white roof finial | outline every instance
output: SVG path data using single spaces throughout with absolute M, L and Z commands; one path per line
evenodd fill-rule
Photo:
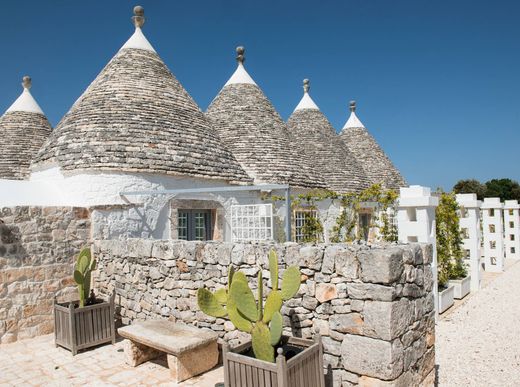
M 305 79 L 304 78 L 303 83 L 304 94 L 298 105 L 296 106 L 295 111 L 305 109 L 312 109 L 319 110 L 319 108 L 312 99 L 309 94 L 310 87 L 310 83 L 309 79 Z
M 365 127 L 361 121 L 360 121 L 355 112 L 356 110 L 356 102 L 355 100 L 351 100 L 349 104 L 349 109 L 351 113 L 349 118 L 345 124 L 342 130 L 346 129 L 351 128 L 365 128 Z
M 144 8 L 141 6 L 135 6 L 133 10 L 134 14 L 132 18 L 133 23 L 136 28 L 141 28 L 144 24 L 145 20 L 144 13 Z
M 310 83 L 309 79 L 304 79 L 303 81 L 303 85 L 304 93 L 308 93 L 310 89 Z
M 120 49 L 132 48 L 145 50 L 150 51 L 155 53 L 154 49 L 144 35 L 141 29 L 145 22 L 144 12 L 144 8 L 141 6 L 135 6 L 133 10 L 134 14 L 132 18 L 133 23 L 135 27 L 135 31 L 133 35 L 129 39 Z
M 32 81 L 30 77 L 26 75 L 26 76 L 23 77 L 23 81 L 22 84 L 23 88 L 28 90 L 30 89 L 32 85 Z
M 237 53 L 236 59 L 238 63 L 238 67 L 234 73 L 224 86 L 231 84 L 252 84 L 257 85 L 245 69 L 244 65 L 245 59 L 245 48 L 242 46 L 237 46 L 236 49 L 236 55 Z
M 23 92 L 7 110 L 6 113 L 11 112 L 27 112 L 44 114 L 42 110 L 29 91 L 32 85 L 31 77 L 25 75 L 22 80 Z

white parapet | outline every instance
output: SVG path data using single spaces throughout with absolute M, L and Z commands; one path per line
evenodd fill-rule
M 505 257 L 508 259 L 520 259 L 520 206 L 517 200 L 506 200 L 504 206 L 504 239 Z
M 484 270 L 492 272 L 502 272 L 504 268 L 504 254 L 503 231 L 503 226 L 502 215 L 503 205 L 500 201 L 500 198 L 485 198 L 481 207 L 482 211 L 483 227 L 484 251 Z
M 481 255 L 480 207 L 482 202 L 478 200 L 476 194 L 457 194 L 456 199 L 460 208 L 459 212 L 459 222 L 463 240 L 463 248 L 465 253 L 464 257 L 466 262 L 469 266 L 471 279 L 471 291 L 477 291 L 480 287 L 481 275 L 480 271 L 481 267 L 480 263 Z
M 438 205 L 439 199 L 431 195 L 431 190 L 427 187 L 414 185 L 404 188 L 400 188 L 400 195 L 398 201 L 397 217 L 399 242 L 406 243 L 418 242 L 432 244 L 433 248 L 432 273 L 434 280 L 434 291 L 436 311 L 438 311 L 437 267 L 436 233 L 435 214 L 435 209 Z

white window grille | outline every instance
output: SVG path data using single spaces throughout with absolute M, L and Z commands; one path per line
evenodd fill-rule
M 298 210 L 294 212 L 294 219 L 295 225 L 294 229 L 295 233 L 295 241 L 300 242 L 304 241 L 305 237 L 304 232 L 304 227 L 306 223 L 312 219 L 317 219 L 317 211 L 313 210 Z M 316 235 L 315 238 L 318 239 L 319 235 Z
M 231 228 L 233 241 L 254 241 L 269 240 L 273 239 L 273 209 L 272 204 L 257 204 L 253 205 L 235 205 L 231 206 Z

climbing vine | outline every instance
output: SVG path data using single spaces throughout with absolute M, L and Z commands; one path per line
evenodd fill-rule
M 330 232 L 330 241 L 334 243 L 345 242 L 350 242 L 357 239 L 361 239 L 364 230 L 357 226 L 359 222 L 359 214 L 363 203 L 369 203 L 373 210 L 369 228 L 378 227 L 381 240 L 392 242 L 397 241 L 397 228 L 394 216 L 396 202 L 398 195 L 396 191 L 383 189 L 380 184 L 376 184 L 361 192 L 341 194 L 326 190 L 312 190 L 306 193 L 291 197 L 292 209 L 308 211 L 309 215 L 305 217 L 305 221 L 301 230 L 303 242 L 317 242 L 323 239 L 324 226 L 318 216 L 311 216 L 312 210 L 317 212 L 317 203 L 325 200 L 340 201 L 341 210 Z M 285 200 L 285 197 L 264 194 L 262 198 L 273 202 Z
M 440 287 L 445 286 L 449 279 L 462 278 L 466 276 L 467 271 L 463 261 L 462 236 L 459 224 L 458 205 L 454 193 L 446 193 L 439 190 L 439 204 L 436 210 L 436 236 L 437 248 L 438 270 L 438 282 Z

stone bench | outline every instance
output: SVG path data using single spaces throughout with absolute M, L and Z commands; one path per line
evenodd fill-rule
M 124 347 L 126 362 L 133 367 L 166 353 L 168 366 L 172 376 L 176 382 L 180 382 L 209 370 L 217 364 L 218 358 L 217 334 L 194 327 L 165 320 L 149 320 L 136 323 L 118 329 L 119 335 L 125 338 Z

